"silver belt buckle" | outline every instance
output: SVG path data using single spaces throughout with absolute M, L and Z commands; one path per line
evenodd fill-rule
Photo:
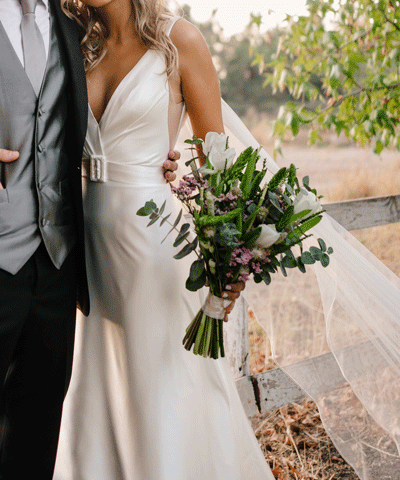
M 91 156 L 89 160 L 89 178 L 91 182 L 105 183 L 107 179 L 106 173 L 106 166 L 107 168 L 106 162 L 104 156 Z

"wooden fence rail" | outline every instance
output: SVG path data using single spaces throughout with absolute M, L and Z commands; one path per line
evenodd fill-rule
M 333 386 L 343 384 L 344 378 L 332 354 L 328 353 L 285 367 L 285 371 L 279 368 L 273 369 L 253 376 L 249 376 L 249 355 L 247 303 L 241 298 L 231 315 L 230 321 L 226 324 L 227 338 L 231 337 L 237 339 L 235 344 L 227 344 L 228 355 L 236 380 L 236 385 L 243 404 L 248 416 L 258 413 L 264 413 L 305 398 L 306 395 L 290 377 L 290 372 L 312 364 L 312 368 L 330 372 L 329 379 Z M 400 222 L 400 194 L 383 197 L 375 197 L 327 204 L 323 205 L 329 215 L 348 230 L 356 230 Z M 360 348 L 360 346 L 355 346 L 351 348 Z

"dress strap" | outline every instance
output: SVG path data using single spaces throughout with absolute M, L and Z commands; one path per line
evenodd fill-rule
M 174 17 L 172 17 L 167 24 L 167 27 L 165 32 L 167 36 L 169 36 L 171 31 L 173 27 L 176 22 L 177 21 L 183 18 L 184 17 L 176 16 Z

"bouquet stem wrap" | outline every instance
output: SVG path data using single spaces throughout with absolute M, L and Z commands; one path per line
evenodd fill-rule
M 216 296 L 210 290 L 204 304 L 188 327 L 183 342 L 185 348 L 190 351 L 193 345 L 193 353 L 205 357 L 216 359 L 220 356 L 223 357 L 225 356 L 223 341 L 223 320 L 225 316 L 225 309 L 230 303 L 229 299 L 228 301 Z

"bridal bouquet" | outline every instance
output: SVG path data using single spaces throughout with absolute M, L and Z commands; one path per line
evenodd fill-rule
M 192 152 L 202 146 L 203 157 L 194 156 L 189 162 L 193 172 L 183 177 L 178 186 L 171 189 L 181 202 L 193 221 L 195 238 L 191 232 L 189 223 L 180 224 L 182 217 L 182 209 L 173 223 L 169 219 L 170 215 L 164 215 L 165 203 L 159 208 L 151 199 L 138 211 L 137 215 L 150 217 L 149 226 L 160 220 L 160 225 L 169 222 L 171 226 L 170 232 L 178 231 L 173 247 L 184 246 L 173 258 L 180 259 L 194 251 L 198 258 L 192 263 L 186 285 L 187 290 L 195 291 L 208 284 L 210 289 L 205 303 L 188 327 L 183 342 L 185 348 L 205 357 L 217 358 L 225 355 L 223 341 L 223 321 L 226 305 L 221 297 L 226 285 L 238 281 L 246 281 L 252 276 L 256 283 L 264 282 L 270 284 L 272 274 L 280 270 L 287 277 L 287 269 L 296 268 L 305 273 L 307 265 L 319 262 L 325 267 L 329 264 L 329 255 L 334 251 L 318 238 L 318 246 L 313 246 L 307 251 L 303 249 L 302 241 L 309 236 L 307 232 L 320 222 L 322 211 L 316 191 L 310 188 L 308 176 L 304 178 L 301 186 L 296 175 L 296 168 L 293 164 L 288 168 L 282 168 L 266 182 L 267 167 L 260 158 L 259 151 L 250 147 L 243 151 L 234 162 L 235 150 L 229 147 L 226 135 L 209 132 L 203 141 L 195 137 L 185 142 L 191 145 Z M 200 169 L 195 167 L 196 158 L 205 158 L 206 162 Z

